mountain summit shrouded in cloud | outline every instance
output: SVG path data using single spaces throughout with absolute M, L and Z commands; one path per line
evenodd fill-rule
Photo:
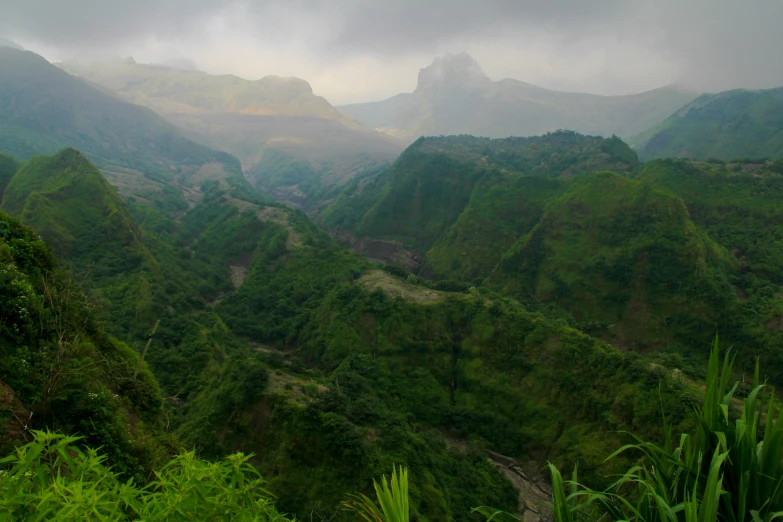
M 339 0 L 288 1 L 274 0 L 143 0 L 132 3 L 110 0 L 100 2 L 43 0 L 5 2 L 0 20 L 0 34 L 56 62 L 99 49 L 117 55 L 132 55 L 143 63 L 164 63 L 186 56 L 210 74 L 229 73 L 252 79 L 273 75 L 307 78 L 316 93 L 337 104 L 371 101 L 414 90 L 417 69 L 434 55 L 465 50 L 479 62 L 490 79 L 517 78 L 552 90 L 610 95 L 638 93 L 676 82 L 698 92 L 715 92 L 736 88 L 770 88 L 783 85 L 783 35 L 778 26 L 783 16 L 783 3 L 778 0 L 755 0 L 749 3 L 730 0 L 597 0 L 589 2 L 578 0 L 469 0 L 458 2 L 401 0 L 394 2 Z
M 469 134 L 492 137 L 531 136 L 562 129 L 575 130 L 585 134 L 631 136 L 659 123 L 675 110 L 694 98 L 698 94 L 671 85 L 636 95 L 608 96 L 553 91 L 512 79 L 494 82 L 485 75 L 477 61 L 464 52 L 456 55 L 448 54 L 435 60 L 430 66 L 421 69 L 417 89 L 411 94 L 401 94 L 383 101 L 338 107 L 342 112 L 353 117 L 366 126 L 412 140 L 422 135 Z

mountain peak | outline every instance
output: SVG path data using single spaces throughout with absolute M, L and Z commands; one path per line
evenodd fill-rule
M 440 85 L 456 85 L 470 87 L 483 85 L 491 81 L 485 74 L 478 63 L 466 52 L 456 54 L 447 53 L 442 57 L 436 58 L 431 65 L 421 69 L 419 73 L 417 90 Z

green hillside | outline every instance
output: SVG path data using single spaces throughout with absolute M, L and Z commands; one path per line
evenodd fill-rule
M 735 90 L 714 94 L 704 94 L 673 114 L 660 124 L 631 139 L 642 158 L 682 157 L 686 158 L 731 160 L 743 158 L 783 158 L 783 88 L 756 91 L 746 90 Z
M 490 287 L 523 300 L 557 304 L 596 334 L 623 348 L 665 348 L 669 342 L 676 341 L 692 346 L 706 342 L 701 332 L 719 329 L 728 322 L 736 299 L 727 276 L 734 271 L 734 259 L 694 225 L 682 200 L 652 187 L 609 172 L 600 172 L 576 181 L 563 196 L 552 203 L 537 225 L 505 254 L 488 281 Z
M 145 367 L 140 367 L 138 355 L 126 345 L 105 333 L 93 311 L 93 303 L 69 274 L 59 269 L 50 250 L 37 234 L 6 214 L 0 212 L 0 379 L 0 445 L 5 453 L 31 436 L 30 430 L 48 428 L 83 437 L 80 443 L 103 448 L 117 473 L 145 482 L 150 470 L 166 460 L 175 443 L 164 429 L 161 393 L 157 383 Z
M 460 137 L 422 139 L 410 147 L 392 167 L 375 177 L 359 178 L 321 214 L 320 220 L 367 257 L 382 259 L 436 280 L 435 288 L 458 289 L 475 285 L 519 300 L 528 306 L 562 318 L 574 327 L 624 349 L 661 350 L 701 356 L 712 335 L 719 332 L 726 345 L 743 345 L 740 361 L 745 368 L 759 355 L 773 372 L 780 364 L 779 302 L 773 297 L 779 292 L 778 199 L 779 162 L 698 163 L 667 160 L 640 166 L 633 152 L 619 140 L 582 137 L 573 133 L 557 133 L 540 138 L 495 140 Z M 619 174 L 589 174 L 609 168 Z
M 416 278 L 401 279 L 380 270 L 339 246 L 300 214 L 289 218 L 288 225 L 271 226 L 261 235 L 242 286 L 214 308 L 224 321 L 200 333 L 203 354 L 226 342 L 231 333 L 249 337 L 270 369 L 268 391 L 257 399 L 228 408 L 218 388 L 228 386 L 220 372 L 212 372 L 207 388 L 193 391 L 185 420 L 177 432 L 185 443 L 195 444 L 207 455 L 219 455 L 236 448 L 256 452 L 258 464 L 278 498 L 278 507 L 302 514 L 319 504 L 322 516 L 338 515 L 335 508 L 346 492 L 367 487 L 371 476 L 384 472 L 393 462 L 407 462 L 422 489 L 413 494 L 415 508 L 427 519 L 471 520 L 466 507 L 490 498 L 507 506 L 516 498 L 474 449 L 484 447 L 513 456 L 546 455 L 566 464 L 578 459 L 586 477 L 605 469 L 602 460 L 610 446 L 619 441 L 616 429 L 650 430 L 658 414 L 657 379 L 664 378 L 667 409 L 679 420 L 688 407 L 677 398 L 688 391 L 649 366 L 558 322 L 527 311 L 514 301 L 480 294 L 436 291 Z M 592 362 L 577 376 L 574 366 L 583 358 Z M 633 406 L 619 407 L 630 395 L 636 398 Z M 470 481 L 456 480 L 455 474 L 471 477 Z M 607 414 L 607 404 L 618 404 Z
M 602 462 L 612 447 L 623 440 L 616 430 L 629 429 L 658 437 L 659 381 L 663 380 L 663 400 L 674 423 L 682 420 L 699 388 L 675 380 L 648 360 L 626 356 L 610 346 L 498 295 L 438 289 L 414 276 L 402 280 L 341 247 L 298 210 L 237 197 L 235 190 L 213 181 L 202 186 L 203 198 L 177 222 L 142 202 L 123 203 L 94 167 L 76 151 L 66 150 L 55 156 L 30 159 L 14 176 L 5 195 L 13 210 L 22 212 L 38 199 L 47 213 L 26 214 L 42 226 L 42 234 L 71 247 L 63 250 L 65 264 L 76 267 L 93 258 L 103 271 L 120 265 L 109 256 L 131 247 L 145 254 L 141 265 L 100 277 L 87 270 L 88 301 L 110 331 L 122 336 L 141 353 L 155 322 L 160 321 L 145 357 L 167 400 L 156 399 L 170 434 L 203 457 L 216 460 L 237 450 L 257 455 L 251 460 L 262 472 L 280 510 L 303 518 L 314 511 L 341 521 L 352 519 L 339 506 L 349 493 L 371 490 L 372 480 L 397 462 L 408 465 L 417 484 L 412 492 L 412 509 L 423 519 L 477 520 L 469 509 L 480 504 L 515 510 L 518 496 L 496 465 L 489 463 L 481 449 L 490 449 L 518 459 L 549 459 L 566 466 L 578 460 L 587 480 L 594 480 L 628 461 L 607 465 Z M 523 166 L 525 155 L 515 158 L 508 149 L 505 161 Z M 82 243 L 96 251 L 93 257 L 80 257 Z M 79 233 L 84 227 L 96 231 L 96 237 Z
M 326 209 L 321 218 L 327 226 L 352 230 L 357 234 L 401 240 L 407 246 L 425 250 L 452 225 L 471 200 L 475 190 L 494 184 L 484 179 L 531 173 L 543 178 L 566 178 L 604 168 L 614 168 L 621 171 L 629 171 L 636 167 L 636 156 L 619 140 L 586 137 L 570 132 L 558 132 L 535 138 L 511 138 L 494 140 L 467 136 L 440 138 L 422 138 L 408 148 L 392 166 L 370 182 L 349 187 L 344 196 Z
M 55 155 L 32 159 L 16 172 L 5 190 L 0 207 L 36 229 L 59 256 L 65 256 L 77 269 L 94 271 L 107 275 L 133 270 L 143 260 L 145 253 L 140 240 L 140 233 L 117 193 L 98 170 L 80 153 L 73 149 L 65 149 Z
M 0 200 L 1 202 L 5 190 L 12 177 L 19 168 L 20 164 L 17 160 L 7 155 L 0 154 Z

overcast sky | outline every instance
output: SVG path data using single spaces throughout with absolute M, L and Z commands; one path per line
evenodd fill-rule
M 491 79 L 514 78 L 549 88 L 603 94 L 623 94 L 643 91 L 677 81 L 694 89 L 715 91 L 738 87 L 757 88 L 783 86 L 783 0 L 385 0 L 4 0 L 0 0 L 0 34 L 54 61 L 97 52 L 135 57 L 138 62 L 192 62 L 200 69 L 214 73 L 232 73 L 253 80 L 269 74 L 304 77 L 316 92 L 335 104 L 382 99 L 415 88 L 418 71 L 442 53 L 466 51 L 474 57 Z

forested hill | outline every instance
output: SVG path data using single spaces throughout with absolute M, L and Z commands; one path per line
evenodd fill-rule
M 630 140 L 644 159 L 674 157 L 701 159 L 735 160 L 741 158 L 783 158 L 783 88 L 756 91 L 741 89 L 714 94 L 704 94 L 676 112 L 659 125 Z
M 514 227 L 513 221 L 525 220 L 524 213 L 506 212 L 505 205 L 516 203 L 510 192 L 525 194 L 521 197 L 545 197 L 546 186 L 557 187 L 565 180 L 599 170 L 607 169 L 628 174 L 638 167 L 637 155 L 618 138 L 607 139 L 583 136 L 573 132 L 561 131 L 539 137 L 494 139 L 459 136 L 440 138 L 421 138 L 407 149 L 391 167 L 376 177 L 350 186 L 340 198 L 326 208 L 320 219 L 329 228 L 347 230 L 359 236 L 398 240 L 405 246 L 424 253 L 440 240 L 455 237 L 451 231 L 463 214 L 470 215 L 482 206 L 500 210 L 505 221 L 500 226 Z M 509 239 L 494 235 L 481 239 L 493 250 L 501 252 L 509 246 Z M 527 190 L 518 184 L 529 181 L 542 185 L 541 190 Z M 460 279 L 470 279 L 476 274 L 460 273 Z M 483 257 L 493 255 L 483 249 Z
M 782 338 L 776 322 L 782 311 L 773 296 L 778 290 L 777 228 L 780 222 L 775 202 L 781 177 L 780 162 L 756 161 L 698 163 L 670 160 L 640 165 L 634 152 L 618 139 L 591 138 L 563 131 L 538 138 L 495 140 L 466 137 L 427 138 L 417 141 L 386 172 L 353 185 L 325 209 L 318 219 L 361 252 L 442 282 L 443 288 L 464 282 L 518 299 L 528 306 L 558 315 L 574 326 L 620 348 L 642 350 L 670 349 L 703 356 L 710 337 L 718 332 L 726 344 L 741 345 L 740 360 L 749 365 L 756 356 L 763 357 L 767 368 L 779 368 Z
M 661 398 L 674 423 L 683 421 L 699 388 L 689 380 L 674 380 L 663 368 L 675 364 L 697 379 L 686 359 L 632 357 L 557 320 L 530 310 L 486 288 L 435 284 L 392 268 L 385 270 L 338 245 L 301 212 L 247 197 L 239 200 L 235 188 L 207 183 L 202 200 L 175 221 L 145 202 L 123 202 L 84 156 L 72 149 L 52 156 L 35 158 L 22 165 L 6 161 L 15 171 L 4 193 L 9 208 L 35 222 L 64 255 L 65 266 L 74 268 L 86 291 L 81 300 L 100 331 L 120 337 L 142 354 L 164 393 L 147 397 L 143 428 L 133 412 L 105 419 L 87 411 L 70 424 L 56 424 L 70 433 L 86 435 L 88 444 L 108 444 L 104 429 L 125 438 L 123 429 L 135 430 L 131 441 L 110 449 L 147 470 L 167 459 L 166 441 L 196 448 L 201 457 L 217 460 L 237 449 L 252 454 L 281 510 L 303 517 L 314 511 L 337 520 L 352 519 L 340 506 L 348 493 L 371 490 L 371 481 L 395 463 L 407 463 L 417 486 L 411 494 L 412 509 L 423 519 L 476 520 L 471 508 L 486 504 L 513 511 L 518 507 L 518 494 L 479 450 L 484 447 L 519 459 L 549 459 L 567 466 L 578 460 L 586 481 L 594 481 L 628 463 L 622 459 L 606 464 L 603 459 L 622 441 L 621 429 L 659 436 L 658 417 Z M 14 257 L 17 269 L 38 279 L 40 297 L 51 280 L 52 262 L 16 257 L 46 246 L 28 231 L 29 247 L 18 240 L 16 220 L 0 219 L 0 252 Z M 78 384 L 91 402 L 93 394 L 125 406 L 123 390 L 135 390 L 131 370 L 138 367 L 138 355 L 129 351 L 121 369 L 110 366 L 111 374 L 79 377 Z M 29 340 L 31 354 L 5 350 L 2 379 L 19 396 L 37 388 L 32 374 L 19 374 L 19 359 L 38 361 Z M 573 141 L 602 158 L 632 171 L 637 165 L 616 160 L 626 151 L 600 152 L 600 145 L 614 143 L 568 135 L 547 139 Z M 29 429 L 52 427 L 34 394 L 17 405 L 36 412 Z M 3 300 L 3 326 L 13 328 L 22 313 L 13 300 Z M 512 148 L 498 148 L 510 166 L 524 164 L 530 141 L 516 158 Z M 3 288 L 4 295 L 23 287 L 12 277 Z M 99 345 L 96 364 L 112 357 Z M 133 265 L 115 272 L 116 258 Z M 64 330 L 84 336 L 74 325 Z M 93 379 L 108 383 L 106 393 Z M 69 387 L 69 398 L 82 397 Z M 33 207 L 47 210 L 24 214 Z M 633 407 L 623 398 L 634 396 Z

